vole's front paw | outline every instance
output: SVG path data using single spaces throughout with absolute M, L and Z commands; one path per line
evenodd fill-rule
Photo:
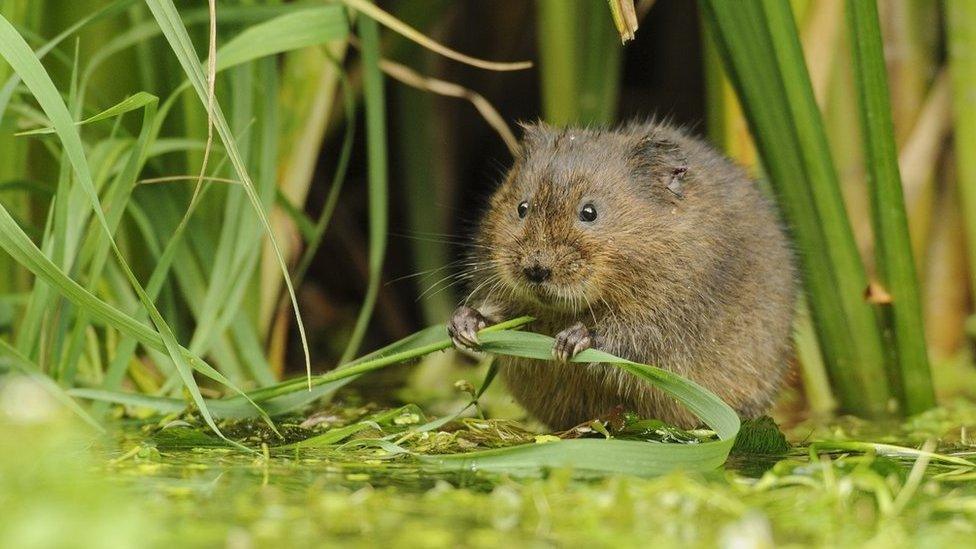
M 486 327 L 487 323 L 486 319 L 478 310 L 465 306 L 459 306 L 453 313 L 451 319 L 448 324 L 448 332 L 455 346 L 459 348 L 464 348 L 476 350 L 479 345 L 477 335 L 477 331 Z
M 558 333 L 555 337 L 555 342 L 552 349 L 552 354 L 555 360 L 561 363 L 567 363 L 580 352 L 591 347 L 593 342 L 590 331 L 582 323 L 579 322 Z

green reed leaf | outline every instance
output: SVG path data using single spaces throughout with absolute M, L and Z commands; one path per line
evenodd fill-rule
M 871 202 L 877 269 L 881 284 L 893 300 L 883 311 L 889 316 L 895 350 L 895 363 L 892 369 L 898 382 L 899 396 L 905 413 L 916 414 L 935 406 L 935 399 L 923 328 L 921 300 L 909 232 L 893 126 L 884 53 L 876 1 L 847 0 L 847 12 L 855 75 Z

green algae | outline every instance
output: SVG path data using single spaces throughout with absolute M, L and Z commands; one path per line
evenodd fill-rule
M 0 399 L 0 547 L 112 547 L 161 546 L 296 547 L 335 546 L 433 547 L 556 546 L 736 545 L 751 546 L 925 546 L 969 542 L 976 530 L 976 468 L 921 458 L 914 454 L 878 455 L 872 451 L 816 450 L 816 443 L 886 442 L 914 447 L 931 440 L 933 451 L 967 459 L 976 449 L 969 435 L 976 426 L 976 406 L 960 401 L 899 423 L 871 423 L 845 418 L 799 424 L 785 433 L 793 447 L 786 452 L 735 453 L 724 469 L 705 474 L 680 472 L 647 479 L 623 475 L 596 476 L 555 469 L 528 476 L 432 469 L 401 450 L 434 453 L 521 443 L 547 437 L 511 421 L 463 418 L 432 430 L 420 430 L 431 421 L 418 407 L 330 406 L 313 414 L 282 419 L 278 426 L 281 439 L 259 421 L 224 424 L 225 432 L 261 450 L 253 454 L 241 452 L 209 434 L 193 413 L 121 422 L 110 437 L 98 436 L 51 404 L 32 413 L 20 394 L 6 407 L 11 391 L 9 382 Z M 600 436 L 662 431 L 669 437 L 709 436 L 705 433 L 682 433 L 642 419 L 616 425 L 611 417 L 602 427 L 563 436 Z M 325 445 L 293 445 L 346 429 Z M 29 400 L 41 403 L 45 397 L 25 385 Z

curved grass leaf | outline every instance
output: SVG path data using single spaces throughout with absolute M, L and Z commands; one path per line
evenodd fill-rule
M 344 38 L 348 35 L 348 24 L 342 8 L 338 6 L 324 6 L 316 8 L 301 9 L 252 26 L 241 32 L 221 47 L 217 57 L 217 70 L 219 71 L 264 57 Z
M 144 91 L 140 91 L 105 110 L 84 120 L 74 123 L 79 126 L 92 123 L 112 118 L 136 110 L 140 109 L 150 104 L 158 101 L 157 97 Z M 55 133 L 54 127 L 46 127 L 17 133 L 18 136 L 39 135 Z
M 471 57 L 446 47 L 406 24 L 378 7 L 369 0 L 339 0 L 344 4 L 410 40 L 415 42 L 434 52 L 451 59 L 476 67 L 489 70 L 502 71 L 521 70 L 531 68 L 533 63 L 527 61 L 506 63 L 502 62 L 493 62 Z
M 582 367 L 588 363 L 597 362 L 620 368 L 653 385 L 676 399 L 717 433 L 719 440 L 697 444 L 663 444 L 639 441 L 582 439 L 525 445 L 467 453 L 443 455 L 414 455 L 429 467 L 445 470 L 529 471 L 552 467 L 570 467 L 583 471 L 645 475 L 660 474 L 674 469 L 709 470 L 720 466 L 725 462 L 740 427 L 740 421 L 734 410 L 704 387 L 662 369 L 625 360 L 599 350 L 589 349 L 572 359 Z M 442 324 L 423 330 L 349 365 L 315 378 L 312 382 L 319 387 L 331 388 L 369 372 L 414 359 L 453 346 Z M 551 357 L 552 338 L 544 335 L 510 330 L 533 320 L 528 317 L 522 317 L 479 331 L 479 338 L 485 351 L 540 360 L 537 367 L 545 368 Z M 161 411 L 172 411 L 178 401 L 138 395 L 114 394 L 88 390 L 72 390 L 72 396 L 110 400 L 116 402 L 154 407 Z M 249 393 L 270 413 L 275 407 L 273 403 L 292 396 L 303 397 L 308 394 L 302 379 Z M 241 408 L 239 398 L 208 402 L 215 414 L 237 417 L 240 412 L 253 414 L 253 410 Z M 328 433 L 307 446 L 317 446 L 345 439 Z
M 625 360 L 600 350 L 589 349 L 574 357 L 573 362 L 582 364 L 596 362 L 618 367 L 658 388 L 681 403 L 713 430 L 719 437 L 718 441 L 687 445 L 666 445 L 637 441 L 584 439 L 566 440 L 450 455 L 421 456 L 422 461 L 453 470 L 486 470 L 502 472 L 523 469 L 535 469 L 547 467 L 571 467 L 578 470 L 649 475 L 664 473 L 675 469 L 708 470 L 721 466 L 725 462 L 740 428 L 740 420 L 734 411 L 714 394 L 697 384 L 662 369 Z M 552 337 L 526 332 L 503 331 L 478 335 L 483 349 L 490 352 L 547 361 L 551 359 Z M 547 367 L 543 362 L 538 367 Z

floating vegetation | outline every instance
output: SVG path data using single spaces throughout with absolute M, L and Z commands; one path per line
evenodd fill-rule
M 11 388 L 9 383 L 0 401 L 0 487 L 5 495 L 0 504 L 5 517 L 49 516 L 70 517 L 43 538 L 55 545 L 69 544 L 83 527 L 104 540 L 195 546 L 228 544 L 297 546 L 357 542 L 364 539 L 389 546 L 486 547 L 504 543 L 641 544 L 652 537 L 660 544 L 728 544 L 737 542 L 831 546 L 876 543 L 912 546 L 968 542 L 976 509 L 976 469 L 914 455 L 881 455 L 868 451 L 817 451 L 816 443 L 827 441 L 812 433 L 848 433 L 847 421 L 799 425 L 784 435 L 797 445 L 785 455 L 734 455 L 725 472 L 697 473 L 676 471 L 661 477 L 580 476 L 558 468 L 537 476 L 481 470 L 437 470 L 395 448 L 421 454 L 521 444 L 543 437 L 510 421 L 461 418 L 429 431 L 417 432 L 428 419 L 413 406 L 388 409 L 333 404 L 315 413 L 280 421 L 279 429 L 289 444 L 368 424 L 362 431 L 340 435 L 332 444 L 274 451 L 259 419 L 224 423 L 220 426 L 239 441 L 260 439 L 267 450 L 254 454 L 241 453 L 210 433 L 202 419 L 193 414 L 133 421 L 92 447 L 82 424 L 53 405 L 29 418 L 10 414 L 11 398 L 51 399 L 31 384 Z M 976 419 L 975 406 L 961 403 L 946 409 L 932 410 L 898 425 L 891 435 L 938 441 L 927 450 L 961 458 L 975 451 L 971 441 L 956 437 Z M 678 434 L 656 423 L 628 417 L 629 429 Z M 0 546 L 25 540 L 7 521 L 1 521 Z M 18 442 L 26 438 L 34 442 L 27 448 Z M 385 439 L 396 446 L 371 444 Z M 316 417 L 314 426 L 301 424 Z
M 971 1 L 925 2 L 847 2 L 848 32 L 842 2 L 697 2 L 610 1 L 553 1 L 493 3 L 235 0 L 0 0 L 0 547 L 271 546 L 365 545 L 398 547 L 597 546 L 916 546 L 971 545 L 976 531 L 976 404 L 950 398 L 974 393 L 972 294 L 976 279 L 976 114 L 974 110 L 976 13 Z M 806 287 L 795 341 L 805 402 L 796 413 L 744 422 L 712 394 L 669 372 L 589 349 L 577 359 L 623 369 L 682 401 L 704 422 L 689 431 L 621 410 L 555 434 L 495 410 L 486 391 L 495 372 L 484 358 L 484 384 L 457 383 L 450 403 L 432 404 L 421 381 L 370 393 L 350 384 L 365 374 L 395 375 L 404 363 L 458 363 L 442 326 L 433 326 L 353 361 L 356 354 L 448 317 L 465 267 L 455 214 L 487 187 L 487 162 L 507 163 L 513 139 L 506 120 L 537 114 L 552 123 L 614 124 L 620 117 L 672 109 L 678 122 L 705 126 L 717 146 L 764 178 L 793 233 Z M 484 330 L 484 351 L 546 360 L 552 340 L 519 330 L 532 320 L 523 316 Z M 384 82 L 384 73 L 430 92 L 471 100 L 485 121 L 469 124 L 438 100 Z M 386 277 L 414 269 L 421 284 L 386 285 Z M 415 243 L 395 246 L 388 225 L 403 225 Z M 502 135 L 495 154 L 478 132 Z M 446 47 L 458 38 L 477 58 Z M 456 73 L 456 61 L 490 72 Z

